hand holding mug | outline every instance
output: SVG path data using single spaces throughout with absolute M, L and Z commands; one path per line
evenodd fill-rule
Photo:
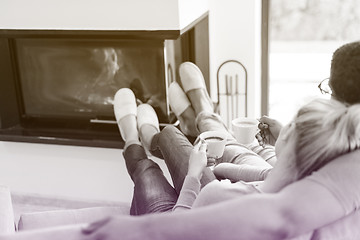
M 260 124 L 259 122 L 258 126 L 260 130 L 260 131 L 256 136 L 257 139 L 260 145 L 264 147 L 267 144 L 274 146 L 279 134 L 282 127 L 282 124 L 278 121 L 274 119 L 270 118 L 266 116 L 264 116 L 259 119 Z
M 189 161 L 188 172 L 187 174 L 196 178 L 199 179 L 201 178 L 203 170 L 207 165 L 207 158 L 206 153 L 207 145 L 205 141 L 199 141 L 194 147 L 190 155 Z
M 224 132 L 216 131 L 208 131 L 201 133 L 198 137 L 195 142 L 195 145 L 199 143 L 200 142 L 205 142 L 207 147 L 206 150 L 207 162 L 207 166 L 210 166 L 209 167 L 214 165 L 217 159 L 221 158 L 224 152 L 226 141 L 226 135 Z

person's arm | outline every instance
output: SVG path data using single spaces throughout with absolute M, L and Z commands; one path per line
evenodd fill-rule
M 187 210 L 191 209 L 193 204 L 197 197 L 200 191 L 201 185 L 200 181 L 197 177 L 193 177 L 188 175 L 185 178 L 184 183 L 181 190 L 177 201 L 173 209 L 174 212 L 183 210 Z
M 177 201 L 172 211 L 178 211 L 191 209 L 194 202 L 198 195 L 200 191 L 201 185 L 200 180 L 202 176 L 204 168 L 205 168 L 207 163 L 206 150 L 207 147 L 205 142 L 199 142 L 199 144 L 195 145 L 189 158 L 189 163 L 187 175 L 184 180 L 184 182 Z
M 247 164 L 237 164 L 225 162 L 219 164 L 214 167 L 213 172 L 218 179 L 228 179 L 232 181 L 233 182 L 243 181 L 247 182 L 254 181 L 261 181 L 265 179 L 268 173 L 271 169 Z
M 118 235 L 125 239 L 156 239 L 160 240 L 183 239 L 244 239 L 248 240 L 255 239 L 280 239 L 297 236 L 311 231 L 334 221 L 344 216 L 344 211 L 336 198 L 323 186 L 308 180 L 302 180 L 287 187 L 277 194 L 259 194 L 249 195 L 217 204 L 184 212 L 165 214 L 153 214 L 134 218 L 116 217 L 98 227 L 86 232 L 90 239 L 117 239 Z

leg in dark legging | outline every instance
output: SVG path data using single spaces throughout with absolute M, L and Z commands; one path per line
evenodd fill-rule
M 173 181 L 174 186 L 178 194 L 180 193 L 182 186 L 188 170 L 188 163 L 189 159 L 193 146 L 186 137 L 180 130 L 173 126 L 167 126 L 159 133 L 154 136 L 152 140 L 150 152 L 154 155 L 165 160 L 167 166 Z M 201 182 L 202 186 L 204 186 L 211 181 L 215 179 L 215 176 L 209 168 L 205 168 Z
M 126 148 L 126 149 L 123 153 L 129 174 L 134 183 L 134 193 L 130 213 L 132 215 L 139 215 L 149 213 L 171 211 L 177 200 L 178 195 L 173 187 L 168 182 L 159 166 L 154 162 L 152 160 L 148 159 L 143 147 L 137 144 L 132 144 Z

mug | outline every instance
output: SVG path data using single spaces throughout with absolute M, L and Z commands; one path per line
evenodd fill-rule
M 258 120 L 250 118 L 244 117 L 240 117 L 242 118 L 237 118 L 233 120 L 232 121 L 232 128 L 234 136 L 239 143 L 243 144 L 247 144 L 251 143 L 255 140 L 255 136 L 258 130 Z
M 208 131 L 201 133 L 199 136 L 199 140 L 204 141 L 207 143 L 207 156 L 208 158 L 217 159 L 222 157 L 224 150 L 226 142 L 226 134 L 222 132 L 216 131 Z

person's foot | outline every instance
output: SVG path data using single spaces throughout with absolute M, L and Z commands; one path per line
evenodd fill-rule
M 151 146 L 152 138 L 153 140 L 154 135 L 160 132 L 159 127 L 159 123 L 157 115 L 155 111 L 150 104 L 142 104 L 137 107 L 137 127 L 140 135 L 140 139 L 145 149 L 149 150 Z
M 191 105 L 194 110 L 196 116 L 203 111 L 214 112 L 213 104 L 207 92 L 204 79 L 200 69 L 194 64 L 190 62 L 185 62 L 180 65 L 179 69 L 179 73 L 182 85 L 185 92 L 187 96 L 191 103 Z
M 178 83 L 176 82 L 172 82 L 169 87 L 169 103 L 172 110 L 176 116 L 180 123 L 180 129 L 185 135 L 195 137 L 198 135 L 198 132 L 195 125 L 195 118 L 196 118 L 194 110 L 192 107 L 190 102 L 185 93 Z
M 125 148 L 131 144 L 137 144 L 141 145 L 137 128 L 137 110 L 136 99 L 133 92 L 127 88 L 120 88 L 116 93 L 114 97 L 114 112 L 119 129 L 121 136 L 125 142 Z

